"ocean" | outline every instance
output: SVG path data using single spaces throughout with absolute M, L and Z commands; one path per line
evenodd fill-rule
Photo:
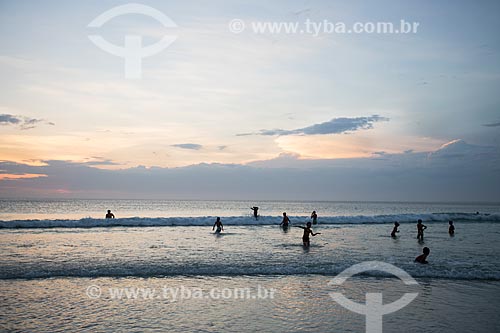
M 12 332 L 112 332 L 116 331 L 141 332 L 364 332 L 366 328 L 365 316 L 351 311 L 335 301 L 329 293 L 338 292 L 363 305 L 368 293 L 381 293 L 385 304 L 395 301 L 407 293 L 419 293 L 412 302 L 398 311 L 383 316 L 383 332 L 500 332 L 500 320 L 497 315 L 500 302 L 500 205 L 483 203 L 286 202 L 276 201 L 75 200 L 0 200 L 0 295 L 1 301 L 0 330 Z M 311 247 L 302 247 L 302 227 L 314 209 L 318 214 L 318 223 L 312 229 L 320 234 L 311 238 Z M 364 263 L 370 268 L 349 278 L 340 285 L 331 284 L 332 280 L 346 269 Z M 418 284 L 409 285 L 385 270 L 381 263 L 390 264 L 408 273 Z M 429 265 L 417 264 L 414 260 L 424 247 L 430 248 Z M 420 218 L 427 227 L 423 243 L 416 240 L 416 222 Z M 286 230 L 279 227 L 282 212 L 288 212 L 292 226 Z M 225 232 L 214 234 L 212 228 L 217 216 L 221 217 Z M 398 238 L 389 237 L 394 221 L 400 222 Z M 454 220 L 456 232 L 453 237 L 448 234 L 448 220 Z M 259 206 L 259 219 L 252 218 L 250 206 Z M 111 220 L 103 218 L 109 208 L 117 217 Z

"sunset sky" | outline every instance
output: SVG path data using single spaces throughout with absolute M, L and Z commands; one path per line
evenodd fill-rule
M 165 28 L 153 18 L 138 13 L 116 17 L 99 28 L 87 27 L 90 22 L 108 9 L 129 3 L 125 1 L 0 1 L 0 197 L 65 196 L 135 197 L 135 187 L 101 188 L 100 178 L 124 177 L 130 179 L 135 170 L 186 172 L 179 182 L 190 183 L 192 168 L 220 168 L 225 166 L 243 170 L 241 176 L 267 169 L 327 170 L 344 179 L 338 163 L 344 163 L 343 170 L 364 164 L 369 172 L 380 169 L 371 165 L 382 159 L 390 160 L 390 167 L 408 176 L 401 181 L 409 186 L 419 183 L 412 168 L 425 162 L 428 174 L 422 175 L 431 185 L 444 172 L 458 165 L 466 169 L 448 181 L 460 188 L 465 177 L 481 186 L 472 194 L 460 196 L 451 189 L 442 189 L 432 200 L 500 200 L 498 163 L 500 159 L 500 38 L 499 3 L 495 1 L 380 1 L 369 3 L 346 1 L 140 1 L 168 16 L 178 27 Z M 251 22 L 303 22 L 307 20 L 338 22 L 419 22 L 418 32 L 411 34 L 358 34 L 256 33 L 250 30 Z M 165 35 L 176 36 L 176 40 L 162 52 L 142 60 L 142 79 L 124 78 L 124 59 L 102 51 L 88 39 L 90 34 L 98 34 L 113 44 L 123 45 L 125 34 L 142 35 L 144 45 L 154 44 Z M 380 183 L 365 182 L 347 198 L 375 200 Z M 182 196 L 191 198 L 208 197 L 213 188 L 191 185 Z M 141 193 L 146 196 L 176 198 L 175 192 L 144 187 Z M 234 19 L 242 19 L 248 29 L 238 34 L 230 32 L 228 24 Z M 316 199 L 343 199 L 342 194 L 325 190 Z M 396 190 L 381 194 L 386 200 L 397 200 L 402 194 Z M 244 190 L 236 186 L 225 191 L 244 198 Z M 416 196 L 406 195 L 408 200 L 426 199 L 423 188 Z M 270 188 L 279 187 L 282 182 L 272 183 L 278 178 L 269 176 Z M 62 175 L 65 170 L 74 181 L 69 182 Z M 449 156 L 434 163 L 436 156 Z M 388 163 L 381 172 L 387 177 Z M 265 183 L 263 175 L 259 174 L 259 182 Z M 166 188 L 173 184 L 163 179 Z

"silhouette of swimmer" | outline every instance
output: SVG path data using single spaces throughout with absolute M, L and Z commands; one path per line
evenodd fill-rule
M 449 221 L 449 235 L 452 236 L 453 236 L 455 232 L 455 228 L 453 224 L 453 221 Z
M 315 236 L 322 233 L 314 233 L 311 228 L 311 222 L 307 222 L 306 227 L 300 226 L 298 226 L 298 227 L 303 229 L 304 231 L 302 239 L 303 240 L 303 244 L 305 247 L 309 247 L 310 246 L 310 242 L 309 235 Z
M 313 211 L 311 215 L 312 223 L 313 224 L 317 224 L 317 216 L 318 218 L 316 211 Z
M 422 224 L 422 220 L 419 219 L 417 223 L 417 239 L 421 241 L 423 241 L 424 237 L 424 230 L 428 227 Z
M 112 210 L 107 210 L 107 213 L 105 217 L 107 219 L 114 219 L 115 217 L 115 215 L 110 211 Z
M 428 261 L 427 263 L 426 259 L 430 253 L 430 249 L 428 247 L 424 247 L 423 250 L 423 254 L 416 257 L 414 261 L 423 264 L 428 264 Z
M 253 209 L 253 215 L 255 219 L 258 219 L 258 211 L 259 207 L 255 206 L 250 208 L 252 211 Z
M 219 232 L 224 231 L 224 229 L 223 225 L 220 220 L 220 217 L 217 217 L 216 222 L 215 222 L 212 230 L 214 230 L 216 226 L 217 228 L 218 229 L 214 232 L 217 233 L 221 233 Z
M 395 238 L 396 237 L 396 233 L 399 233 L 398 227 L 401 225 L 397 222 L 394 222 L 394 227 L 391 233 L 391 237 Z
M 287 215 L 286 216 L 286 212 L 283 212 L 283 219 L 281 223 L 279 224 L 284 228 L 288 228 L 290 221 Z

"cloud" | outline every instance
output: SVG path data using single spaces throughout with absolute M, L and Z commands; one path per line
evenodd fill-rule
M 500 122 L 496 123 L 483 124 L 482 126 L 489 127 L 500 127 Z
M 345 117 L 339 118 L 335 118 L 329 121 L 302 128 L 291 130 L 278 129 L 266 130 L 261 130 L 255 133 L 249 133 L 237 134 L 237 136 L 257 135 L 268 136 L 304 135 L 316 135 L 337 134 L 353 132 L 353 131 L 373 128 L 373 124 L 376 122 L 385 121 L 389 121 L 389 119 L 378 115 L 374 115 L 367 117 L 363 117 L 349 118 Z
M 461 141 L 453 141 L 437 150 L 433 155 L 461 152 L 462 158 L 428 158 L 429 152 L 421 152 L 394 154 L 386 153 L 382 159 L 377 156 L 362 158 L 319 160 L 309 160 L 293 154 L 283 154 L 274 159 L 246 164 L 202 164 L 176 168 L 140 167 L 111 170 L 100 168 L 83 163 L 74 163 L 66 161 L 44 161 L 45 165 L 31 165 L 0 161 L 0 167 L 6 179 L 0 180 L 0 198 L 31 197 L 51 197 L 138 198 L 195 199 L 275 200 L 341 200 L 462 201 L 483 201 L 494 202 L 500 200 L 500 171 L 499 167 L 500 153 L 485 146 L 472 145 Z M 20 179 L 29 176 L 37 177 Z
M 0 117 L 0 124 L 3 125 L 13 124 L 17 124 L 22 121 L 19 118 L 12 115 L 6 114 L 1 114 Z
M 47 177 L 47 175 L 41 174 L 8 174 L 1 172 L 0 173 L 0 181 L 3 180 L 11 180 L 28 179 L 44 177 Z
M 112 160 L 101 157 L 92 157 L 92 159 L 81 163 L 82 165 L 95 166 L 115 166 L 120 165 L 122 164 L 112 161 Z
M 449 159 L 450 158 L 467 158 L 467 159 L 495 154 L 498 152 L 496 148 L 491 146 L 483 146 L 473 145 L 468 143 L 461 139 L 456 139 L 444 144 L 438 149 L 435 151 L 428 154 L 429 158 Z
M 182 144 L 175 144 L 171 146 L 174 147 L 183 149 L 194 150 L 199 150 L 203 148 L 203 146 L 198 144 L 189 143 L 186 143 Z
M 216 148 L 220 151 L 222 151 L 226 149 L 228 147 L 225 145 L 220 145 Z
M 31 129 L 35 128 L 37 124 L 43 122 L 43 120 L 41 119 L 30 118 L 26 118 L 22 124 L 20 125 L 20 129 L 25 130 Z
M 383 151 L 378 151 L 371 153 L 375 156 L 383 156 L 387 154 L 387 152 Z
M 21 116 L 17 116 L 9 114 L 0 114 L 0 125 L 17 125 L 22 130 L 26 130 L 30 129 L 35 128 L 37 124 L 42 123 L 44 123 L 48 125 L 56 125 L 52 122 L 48 122 L 43 119 L 29 118 L 30 117 Z

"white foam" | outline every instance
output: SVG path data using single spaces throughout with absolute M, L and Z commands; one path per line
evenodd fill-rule
M 166 218 L 160 217 L 155 218 L 137 217 L 114 219 L 104 219 L 84 218 L 76 220 L 66 219 L 40 220 L 26 220 L 0 221 L 0 228 L 82 228 L 115 227 L 119 226 L 126 227 L 180 226 L 212 226 L 216 217 L 206 216 L 208 217 L 170 217 Z M 406 214 L 384 215 L 367 216 L 363 215 L 353 216 L 323 216 L 319 218 L 319 224 L 381 224 L 392 223 L 396 221 L 403 223 L 413 223 L 420 219 L 426 222 L 446 222 L 450 220 L 457 221 L 496 222 L 500 221 L 500 214 L 481 214 L 459 213 L 435 213 L 431 214 Z M 233 216 L 229 217 L 222 217 L 222 223 L 235 226 L 256 225 L 278 225 L 281 221 L 281 217 L 277 216 L 262 216 L 257 220 L 247 216 Z M 293 224 L 302 224 L 309 220 L 307 216 L 295 216 L 290 218 Z

